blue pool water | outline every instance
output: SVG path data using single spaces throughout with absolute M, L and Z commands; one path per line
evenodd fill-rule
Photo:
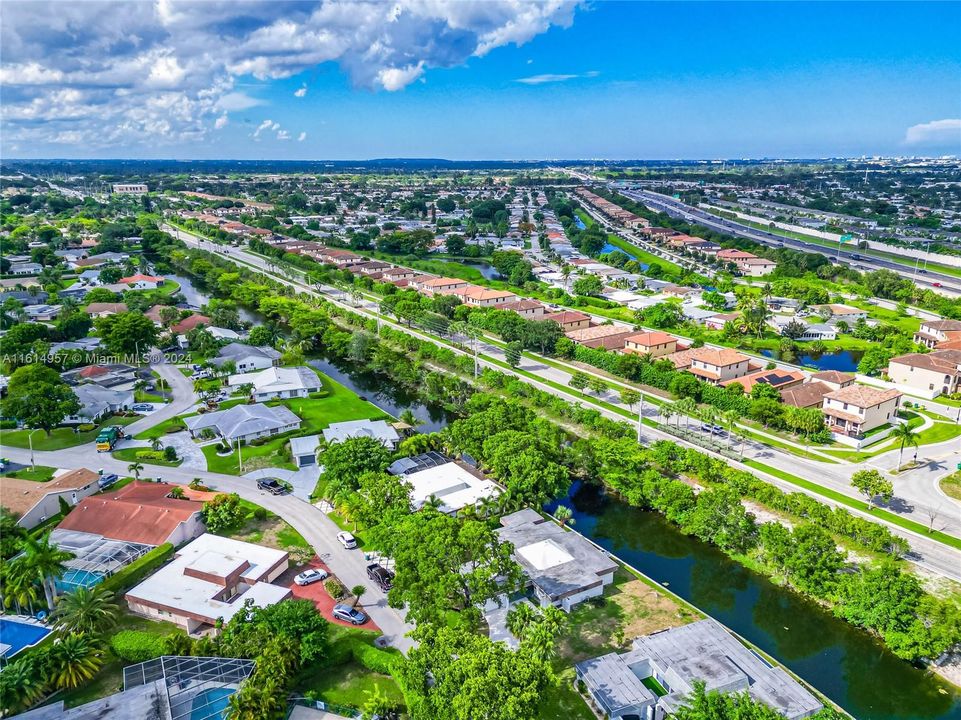
M 584 222 L 576 215 L 574 217 L 574 222 L 577 228 L 582 230 L 586 228 L 586 226 Z
M 50 629 L 5 618 L 0 618 L 0 644 L 11 646 L 4 656 L 9 658 L 25 648 L 35 644 L 49 633 Z
M 55 583 L 59 591 L 64 592 L 70 592 L 80 587 L 90 588 L 101 582 L 105 578 L 104 574 L 91 571 L 72 569 L 68 569 Z
M 222 720 L 229 705 L 229 698 L 236 690 L 232 688 L 212 688 L 201 692 L 192 701 L 190 720 Z

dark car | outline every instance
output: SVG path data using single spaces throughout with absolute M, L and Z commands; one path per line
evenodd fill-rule
M 274 495 L 284 494 L 288 489 L 276 479 L 272 478 L 267 478 L 265 479 L 258 480 L 257 485 L 258 488 Z
M 394 573 L 376 563 L 374 563 L 367 566 L 367 576 L 379 587 L 385 592 L 391 589 Z
M 333 609 L 332 614 L 334 618 L 357 625 L 365 624 L 368 620 L 368 616 L 364 613 L 351 606 L 343 604 L 336 604 Z

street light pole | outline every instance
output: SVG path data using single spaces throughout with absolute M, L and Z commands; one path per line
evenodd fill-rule
M 35 470 L 35 464 L 33 448 L 32 443 L 32 434 L 37 431 L 34 429 L 28 433 L 28 439 L 30 454 L 30 459 L 31 469 Z
M 640 396 L 640 400 L 638 417 L 637 424 L 637 441 L 640 445 L 642 441 L 642 424 L 644 404 L 644 398 L 643 393 Z

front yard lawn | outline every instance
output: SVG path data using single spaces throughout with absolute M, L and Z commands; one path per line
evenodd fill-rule
M 28 467 L 15 471 L 4 472 L 5 477 L 41 482 L 45 482 L 52 479 L 56 469 L 48 466 L 36 465 L 34 468 Z
M 961 501 L 961 470 L 940 480 L 940 486 L 944 493 L 956 500 Z
M 53 429 L 49 436 L 42 430 L 26 430 L 3 431 L 3 443 L 13 447 L 24 448 L 31 447 L 27 436 L 32 432 L 33 449 L 39 451 L 47 451 L 58 450 L 88 443 L 95 440 L 101 428 L 106 426 L 117 425 L 124 426 L 132 423 L 141 418 L 137 415 L 132 416 L 112 416 L 107 418 L 92 430 L 81 432 L 77 431 L 72 427 L 62 427 Z
M 222 536 L 302 555 L 307 559 L 313 556 L 314 550 L 306 540 L 283 519 L 253 503 L 242 499 L 239 504 L 246 512 L 244 519 L 236 527 L 219 533 Z M 264 519 L 257 519 L 258 510 L 263 510 L 266 514 Z M 251 484 L 255 486 L 255 480 L 250 480 Z
M 175 461 L 168 461 L 160 459 L 155 459 L 151 460 L 145 459 L 137 459 L 136 454 L 141 451 L 148 450 L 150 448 L 134 447 L 132 448 L 125 448 L 113 451 L 112 454 L 115 459 L 131 463 L 138 462 L 144 465 L 151 465 L 169 467 L 177 467 L 182 463 L 183 459 L 179 458 Z

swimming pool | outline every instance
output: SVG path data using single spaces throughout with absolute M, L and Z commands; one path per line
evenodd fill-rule
M 7 658 L 11 657 L 25 648 L 35 645 L 43 638 L 52 631 L 48 628 L 30 623 L 17 621 L 9 618 L 0 618 L 0 656 Z
M 56 586 L 60 592 L 70 592 L 80 587 L 91 588 L 104 580 L 105 574 L 96 572 L 76 569 L 67 569 L 65 573 L 55 582 Z
M 229 697 L 236 692 L 235 688 L 220 687 L 204 690 L 192 699 L 190 720 L 222 720 L 229 705 Z

